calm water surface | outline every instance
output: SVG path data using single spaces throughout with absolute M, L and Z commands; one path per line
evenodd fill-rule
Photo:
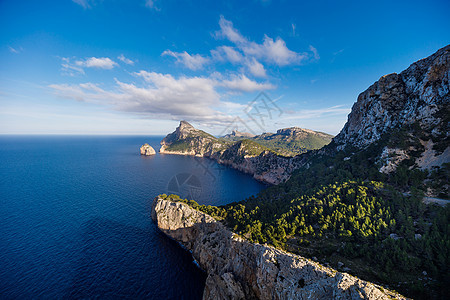
M 206 275 L 195 266 L 189 254 L 157 230 L 150 217 L 152 198 L 161 193 L 176 192 L 185 197 L 192 197 L 200 203 L 218 205 L 240 200 L 257 193 L 265 187 L 248 176 L 230 168 L 222 167 L 209 160 L 175 155 L 159 155 L 145 157 L 138 154 L 139 146 L 146 142 L 158 150 L 161 137 L 119 137 L 1 136 L 0 144 L 0 299 L 56 298 L 95 298 L 201 299 Z

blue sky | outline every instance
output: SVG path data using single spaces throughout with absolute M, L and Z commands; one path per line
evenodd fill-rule
M 165 134 L 172 131 L 182 118 L 215 135 L 234 128 L 244 131 L 274 131 L 279 128 L 296 126 L 337 134 L 345 123 L 349 112 L 358 95 L 385 74 L 402 71 L 415 61 L 433 53 L 450 42 L 450 1 L 236 1 L 108 0 L 14 1 L 2 0 L 0 7 L 0 134 Z M 257 97 L 263 91 L 269 98 Z

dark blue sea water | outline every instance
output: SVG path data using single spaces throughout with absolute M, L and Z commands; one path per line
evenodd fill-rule
M 140 156 L 138 152 L 140 145 L 147 142 L 158 150 L 161 137 L 117 137 L 1 136 L 0 141 L 0 299 L 56 298 L 140 298 L 163 299 L 201 299 L 206 275 L 195 266 L 190 255 L 171 240 L 158 231 L 150 217 L 151 204 L 154 197 L 169 190 L 194 198 L 201 204 L 223 204 L 244 199 L 265 187 L 250 177 L 235 170 L 221 167 L 207 159 L 170 155 Z

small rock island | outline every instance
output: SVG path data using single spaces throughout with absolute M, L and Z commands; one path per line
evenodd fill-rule
M 140 147 L 140 151 L 141 155 L 149 156 L 153 155 L 157 154 L 156 153 L 153 147 L 152 147 L 147 143 L 146 143 Z

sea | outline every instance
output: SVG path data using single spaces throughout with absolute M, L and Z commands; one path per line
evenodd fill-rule
M 195 199 L 199 204 L 220 205 L 242 200 L 261 191 L 267 186 L 256 181 L 249 175 L 220 165 L 209 159 L 157 153 L 153 156 L 140 156 L 139 147 L 147 142 L 158 151 L 162 137 L 148 136 L 0 136 L 0 299 L 78 299 L 82 298 L 119 299 L 201 299 L 207 274 L 198 268 L 189 253 L 159 231 L 150 217 L 152 200 L 159 194 L 177 194 L 184 198 Z

